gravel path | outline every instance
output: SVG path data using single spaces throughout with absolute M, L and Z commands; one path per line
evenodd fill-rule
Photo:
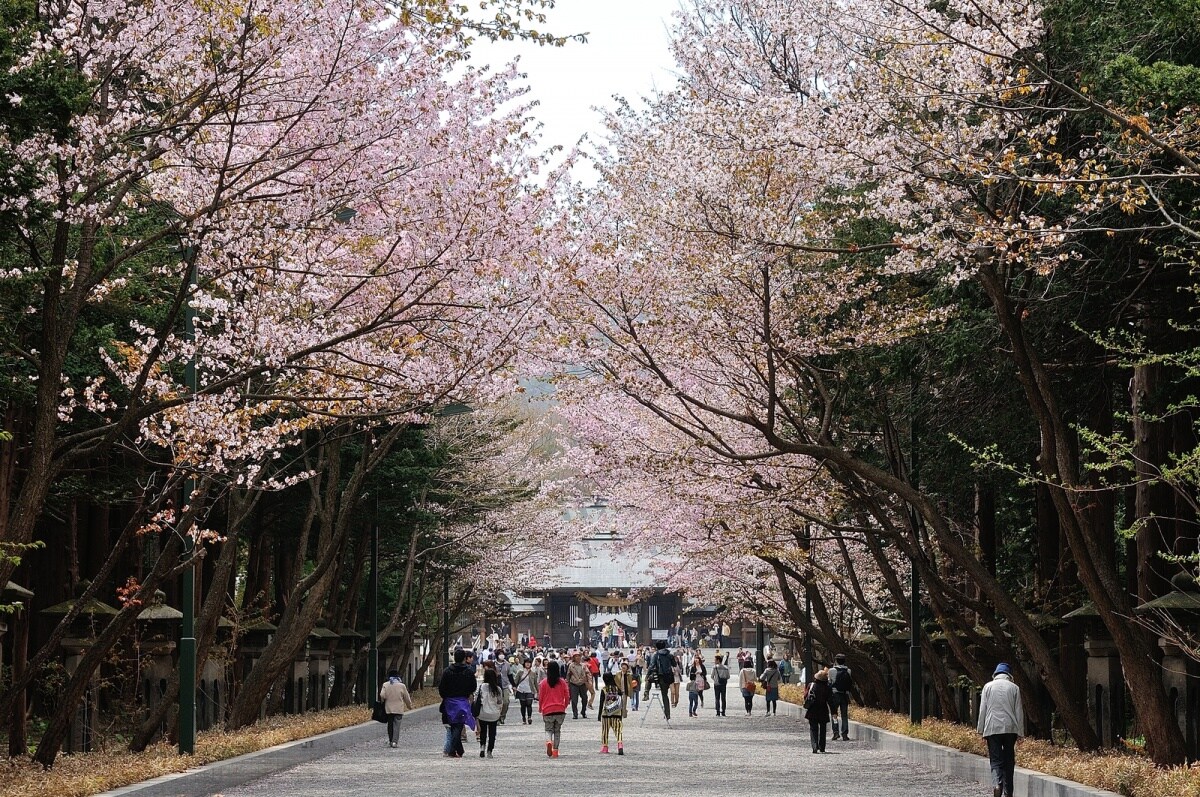
M 668 797 L 710 792 L 725 797 L 744 795 L 802 797 L 981 797 L 987 789 L 912 765 L 907 759 L 871 749 L 863 742 L 829 742 L 827 755 L 811 754 L 807 724 L 796 715 L 765 717 L 756 705 L 757 714 L 747 719 L 739 698 L 726 719 L 715 717 L 712 708 L 702 708 L 699 718 L 687 718 L 685 697 L 668 728 L 656 703 L 643 725 L 643 712 L 632 712 L 625 724 L 626 756 L 599 754 L 599 724 L 594 718 L 565 721 L 559 760 L 547 759 L 540 716 L 535 715 L 534 725 L 521 725 L 518 710 L 511 711 L 506 725 L 500 726 L 494 759 L 480 759 L 472 733 L 466 731 L 466 758 L 449 760 L 440 754 L 444 730 L 436 710 L 425 710 L 405 717 L 399 749 L 389 749 L 382 724 L 378 742 L 362 744 L 224 792 L 224 797 L 379 797 L 392 794 L 455 795 L 487 793 L 562 794 L 577 790 L 586 795 L 644 793 Z M 794 710 L 781 704 L 781 712 Z

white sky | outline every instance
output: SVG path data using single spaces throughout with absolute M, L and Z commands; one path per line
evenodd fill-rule
M 547 12 L 548 19 L 544 29 L 558 35 L 587 33 L 587 43 L 569 42 L 562 48 L 541 47 L 525 42 L 478 43 L 473 63 L 491 62 L 496 68 L 520 55 L 520 70 L 526 73 L 532 97 L 541 103 L 532 113 L 542 124 L 542 147 L 560 144 L 570 149 L 584 133 L 595 139 L 603 136 L 602 116 L 593 106 L 612 107 L 614 94 L 635 100 L 657 89 L 669 89 L 675 84 L 667 30 L 672 12 L 678 8 L 678 0 L 558 0 L 555 8 Z

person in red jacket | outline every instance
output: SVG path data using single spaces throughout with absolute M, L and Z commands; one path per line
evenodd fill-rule
M 585 663 L 591 675 L 593 684 L 593 693 L 599 690 L 599 683 L 601 668 L 600 663 L 595 652 L 592 652 Z
M 559 661 L 553 660 L 548 663 L 546 677 L 541 683 L 538 690 L 538 701 L 547 734 L 546 753 L 548 757 L 558 758 L 562 726 L 564 722 L 566 709 L 570 701 L 570 693 L 566 682 L 561 673 Z

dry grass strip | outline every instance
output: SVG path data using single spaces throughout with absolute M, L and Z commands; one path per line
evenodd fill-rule
M 1017 765 L 1028 769 L 1132 797 L 1200 797 L 1200 766 L 1165 768 L 1156 767 L 1145 755 L 1129 751 L 1107 750 L 1091 753 L 1034 739 L 1021 739 L 1017 746 Z M 931 742 L 972 754 L 987 756 L 986 745 L 973 727 L 930 718 L 917 725 L 910 724 L 906 715 L 852 706 L 852 719 L 895 733 Z M 802 688 L 797 685 L 783 685 L 780 698 L 798 704 L 802 703 Z
M 280 744 L 359 724 L 370 718 L 369 711 L 365 706 L 352 706 L 298 715 L 283 715 L 271 717 L 252 726 L 233 732 L 215 730 L 200 733 L 197 738 L 196 753 L 190 756 L 180 756 L 174 747 L 163 743 L 152 746 L 142 753 L 104 752 L 60 756 L 53 770 L 47 771 L 28 759 L 0 759 L 0 792 L 6 797 L 85 797 L 167 774 L 182 772 L 190 768 L 264 749 Z M 436 689 L 423 689 L 413 695 L 417 707 L 438 702 Z

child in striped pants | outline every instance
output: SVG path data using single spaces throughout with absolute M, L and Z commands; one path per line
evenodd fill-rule
M 623 740 L 623 720 L 626 696 L 618 686 L 615 675 L 606 672 L 603 676 L 604 685 L 600 705 L 599 717 L 601 724 L 601 738 L 602 744 L 600 752 L 605 754 L 609 753 L 610 736 L 615 743 L 618 755 L 624 755 Z

